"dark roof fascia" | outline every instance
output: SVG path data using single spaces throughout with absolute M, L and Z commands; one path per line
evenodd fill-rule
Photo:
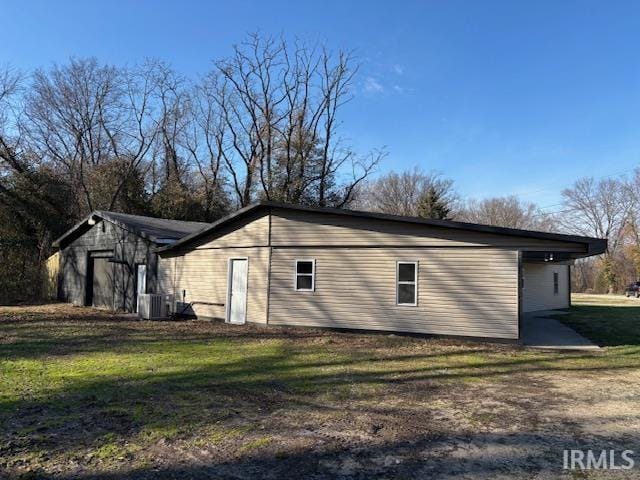
M 346 216 L 426 225 L 444 228 L 502 235 L 514 236 L 583 244 L 587 246 L 587 255 L 595 255 L 605 252 L 608 244 L 606 239 L 555 233 L 509 228 L 446 220 L 426 219 L 371 212 L 360 211 L 322 207 L 315 207 L 289 204 L 267 201 L 260 201 L 245 207 L 215 222 L 203 230 L 182 238 L 171 245 L 159 248 L 157 252 L 166 252 L 178 249 L 191 242 L 203 237 L 228 224 L 248 214 L 261 208 L 279 209 Z
M 136 228 L 109 215 L 109 212 L 103 211 L 96 211 L 97 214 L 102 218 L 107 220 L 125 230 L 129 231 L 129 232 L 139 236 L 144 239 L 152 243 L 156 243 L 156 238 Z
M 60 244 L 69 237 L 71 237 L 86 225 L 88 225 L 89 220 L 94 217 L 97 217 L 103 220 L 106 220 L 123 229 L 157 245 L 159 244 L 163 245 L 165 244 L 164 239 L 159 239 L 144 232 L 136 228 L 109 215 L 109 212 L 98 210 L 94 211 L 56 240 L 52 244 L 54 248 L 60 248 Z
M 74 234 L 84 226 L 87 225 L 89 220 L 94 216 L 96 212 L 93 212 L 79 222 L 74 225 L 74 226 L 52 242 L 52 246 L 55 248 L 60 248 L 61 243 L 69 237 L 73 236 Z

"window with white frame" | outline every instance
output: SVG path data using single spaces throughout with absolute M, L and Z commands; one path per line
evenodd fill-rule
M 314 291 L 315 285 L 315 259 L 295 259 L 295 281 L 294 286 L 296 291 Z
M 397 305 L 417 306 L 417 294 L 418 262 L 398 261 L 397 263 L 396 276 L 396 301 Z

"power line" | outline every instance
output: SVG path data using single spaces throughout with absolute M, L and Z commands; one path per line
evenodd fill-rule
M 538 207 L 541 211 L 542 210 L 554 207 L 562 206 L 564 204 L 562 203 L 557 203 L 555 204 L 554 204 Z
M 574 209 L 565 209 L 563 210 L 554 211 L 548 212 L 539 212 L 531 216 L 534 216 L 532 217 L 547 216 L 559 214 L 566 213 L 574 211 Z
M 590 177 L 596 180 L 602 180 L 613 177 L 622 175 L 629 172 L 635 171 L 639 167 L 633 167 L 614 173 L 602 176 L 596 177 Z M 534 217 L 554 215 L 571 212 L 575 209 L 564 209 L 561 210 L 546 212 L 541 211 L 533 215 Z M 563 206 L 565 203 L 554 203 L 556 204 L 545 205 L 547 206 L 538 207 L 539 210 L 544 210 L 549 208 Z

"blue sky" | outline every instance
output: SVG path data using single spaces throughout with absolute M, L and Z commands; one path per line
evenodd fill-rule
M 345 108 L 343 133 L 361 151 L 386 145 L 389 156 L 380 171 L 420 166 L 426 170 L 435 169 L 454 180 L 463 197 L 516 194 L 545 206 L 558 203 L 558 191 L 580 176 L 601 177 L 632 170 L 640 160 L 640 1 L 491 1 L 471 0 L 359 2 L 247 1 L 222 2 L 188 1 L 6 1 L 1 2 L 3 22 L 0 61 L 26 71 L 77 56 L 95 56 L 106 63 L 137 63 L 150 56 L 167 60 L 182 72 L 194 75 L 208 70 L 211 60 L 230 54 L 231 45 L 252 31 L 296 37 L 311 43 L 322 42 L 334 49 L 355 50 L 361 65 L 355 88 L 355 99 Z

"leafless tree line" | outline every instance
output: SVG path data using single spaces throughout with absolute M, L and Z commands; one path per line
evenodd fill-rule
M 544 211 L 534 203 L 524 201 L 516 196 L 463 200 L 454 188 L 453 181 L 435 172 L 423 172 L 419 168 L 399 173 L 392 172 L 367 182 L 362 186 L 356 206 L 364 209 L 399 215 L 423 216 L 419 211 L 420 199 L 425 197 L 429 191 L 437 192 L 437 201 L 446 206 L 446 217 L 453 220 L 522 229 L 568 233 L 608 239 L 608 250 L 601 256 L 577 261 L 574 269 L 573 286 L 577 291 L 620 292 L 627 283 L 640 279 L 640 169 L 636 170 L 631 177 L 606 178 L 598 180 L 593 178 L 582 178 L 561 192 L 562 201 L 555 212 Z M 446 218 L 428 215 L 432 218 Z
M 392 171 L 375 179 L 366 181 L 360 186 L 354 207 L 361 210 L 372 211 L 404 216 L 420 216 L 420 207 L 421 201 L 431 191 L 435 192 L 438 202 L 447 207 L 451 216 L 459 209 L 460 198 L 453 188 L 453 181 L 444 177 L 438 172 L 425 172 L 416 167 L 411 170 L 400 172 Z
M 640 171 L 629 178 L 582 179 L 563 191 L 560 211 L 551 214 L 515 196 L 465 200 L 455 190 L 453 181 L 438 173 L 417 169 L 370 178 L 371 173 L 384 156 L 384 151 L 354 152 L 340 135 L 340 111 L 350 98 L 357 67 L 352 53 L 283 42 L 279 39 L 249 35 L 228 57 L 214 62 L 211 72 L 198 79 L 185 77 L 160 60 L 151 60 L 137 66 L 121 67 L 101 64 L 95 59 L 77 59 L 23 76 L 7 66 L 0 68 L 0 253 L 5 267 L 25 272 L 45 259 L 53 239 L 94 208 L 182 219 L 211 221 L 232 210 L 260 199 L 324 206 L 347 207 L 404 215 L 447 219 L 534 230 L 559 231 L 609 238 L 609 249 L 603 257 L 577 263 L 574 278 L 576 289 L 618 291 L 625 282 L 640 277 Z
M 212 221 L 233 210 L 260 199 L 324 206 L 345 207 L 352 203 L 361 184 L 384 156 L 384 151 L 355 152 L 340 135 L 342 108 L 350 99 L 358 63 L 350 52 L 286 43 L 283 39 L 251 35 L 234 47 L 232 55 L 214 62 L 211 71 L 197 79 L 186 77 L 158 59 L 134 66 L 105 65 L 92 58 L 78 59 L 23 75 L 6 66 L 0 68 L 0 250 L 27 244 L 25 258 L 47 258 L 52 240 L 93 209 L 102 209 L 180 219 Z
M 459 221 L 514 228 L 548 231 L 553 230 L 554 224 L 551 218 L 543 213 L 534 203 L 525 202 L 515 196 L 485 198 L 480 200 L 463 198 L 456 190 L 452 180 L 435 171 L 426 172 L 417 168 L 402 172 L 392 172 L 365 182 L 360 190 L 356 203 L 358 208 L 392 214 L 408 216 L 421 216 L 431 218 L 444 218 Z M 421 200 L 430 196 L 434 198 L 433 203 L 440 203 L 445 207 L 446 215 L 420 214 Z
M 197 81 L 186 78 L 161 61 L 150 61 L 135 67 L 104 66 L 94 59 L 73 59 L 67 64 L 37 71 L 28 78 L 21 78 L 5 68 L 0 75 L 1 160 L 3 168 L 16 174 L 35 168 L 48 168 L 52 174 L 64 176 L 75 193 L 74 208 L 79 216 L 93 209 L 130 209 L 136 195 L 157 206 L 156 213 L 177 217 L 186 216 L 213 219 L 225 209 L 246 205 L 260 198 L 290 202 L 343 207 L 353 200 L 356 187 L 368 176 L 384 154 L 378 151 L 358 155 L 339 137 L 340 109 L 351 97 L 350 91 L 357 68 L 352 54 L 288 43 L 283 40 L 252 35 L 234 48 L 233 56 L 215 62 L 213 70 Z M 197 203 L 203 212 L 188 211 L 189 203 Z M 183 208 L 170 202 L 183 202 Z
M 575 270 L 574 287 L 581 290 L 614 292 L 621 291 L 628 282 L 640 280 L 640 169 L 636 169 L 630 177 L 605 178 L 598 180 L 591 178 L 580 179 L 570 188 L 563 190 L 562 194 L 564 201 L 563 209 L 558 217 L 564 230 L 579 234 L 608 239 L 608 249 L 601 257 L 586 259 L 577 263 Z

